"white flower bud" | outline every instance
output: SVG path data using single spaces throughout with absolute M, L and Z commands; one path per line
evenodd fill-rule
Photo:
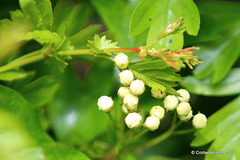
M 137 95 L 141 95 L 145 90 L 145 85 L 143 81 L 136 79 L 138 80 L 135 80 L 131 83 L 130 88 L 130 89 L 132 93 L 132 94 Z
M 160 99 L 164 97 L 165 96 L 165 92 L 164 92 L 159 89 L 152 88 L 151 91 L 152 96 L 155 98 Z
M 150 111 L 150 116 L 155 116 L 159 118 L 159 119 L 163 119 L 163 118 L 165 114 L 165 109 L 159 106 L 153 106 Z
M 183 116 L 184 116 L 188 115 L 191 110 L 191 106 L 190 105 L 188 102 L 182 102 L 178 105 L 177 110 L 178 115 Z
M 98 100 L 97 104 L 99 108 L 99 110 L 102 110 L 104 112 L 109 112 L 113 106 L 113 102 L 114 103 L 111 97 L 105 96 L 101 96 Z
M 178 100 L 176 96 L 172 95 L 169 95 L 164 99 L 163 104 L 164 102 L 164 107 L 168 110 L 172 110 L 176 109 L 176 108 L 178 105 Z
M 178 93 L 182 96 L 179 96 L 177 97 L 179 101 L 184 102 L 188 102 L 190 100 L 190 96 L 189 92 L 185 89 L 180 89 L 176 92 Z
M 119 75 L 120 83 L 123 85 L 127 86 L 131 84 L 131 83 L 134 79 L 133 73 L 129 70 L 126 70 L 122 71 Z
M 128 112 L 128 110 L 124 104 L 122 106 L 122 111 L 127 114 Z
M 148 119 L 145 120 L 144 126 L 150 130 L 153 131 L 159 128 L 160 123 L 160 119 L 154 116 L 150 116 L 146 118 Z
M 123 100 L 124 105 L 131 111 L 135 110 L 137 107 L 139 99 L 138 97 L 130 93 L 131 94 L 126 95 Z
M 131 129 L 132 128 L 136 128 L 140 126 L 142 121 L 142 119 L 141 115 L 140 115 L 137 113 L 130 113 L 126 116 L 125 121 L 125 122 L 129 129 L 130 128 Z
M 128 56 L 123 53 L 119 53 L 119 54 L 115 56 L 114 60 L 116 67 L 118 67 L 120 69 L 124 69 L 128 66 L 129 62 Z
M 192 117 L 193 116 L 192 112 L 193 114 L 192 109 L 187 116 L 179 116 L 179 118 L 180 120 L 185 122 L 190 120 Z
M 127 94 L 131 93 L 129 87 L 120 87 L 118 91 L 118 95 L 120 98 L 124 98 Z
M 193 125 L 196 129 L 200 129 L 205 128 L 207 123 L 207 119 L 205 115 L 201 113 L 196 114 L 193 118 L 193 122 L 192 120 Z

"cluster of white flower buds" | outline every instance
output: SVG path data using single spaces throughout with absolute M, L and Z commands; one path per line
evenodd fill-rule
M 207 122 L 207 119 L 205 115 L 200 113 L 196 114 L 194 117 L 193 116 L 193 112 L 191 107 L 189 103 L 190 98 L 190 94 L 187 90 L 183 89 L 178 90 L 177 93 L 181 96 L 167 95 L 166 97 L 165 93 L 158 89 L 152 88 L 151 93 L 154 98 L 160 99 L 165 97 L 164 101 L 163 99 L 164 108 L 160 106 L 153 106 L 150 111 L 148 116 L 143 124 L 143 126 L 152 131 L 154 131 L 159 128 L 160 124 L 160 120 L 164 118 L 165 113 L 165 109 L 171 111 L 176 109 L 178 116 L 181 121 L 188 121 L 193 117 L 193 123 L 193 126 L 197 129 L 201 129 L 205 127 Z M 125 118 L 125 122 L 128 128 L 136 128 L 142 125 L 142 117 L 138 112 L 137 114 L 137 109 L 139 101 L 139 96 L 144 93 L 145 89 L 145 85 L 143 81 L 138 79 L 134 80 L 133 72 L 127 69 L 129 62 L 128 56 L 123 53 L 117 54 L 114 59 L 115 65 L 121 72 L 119 75 L 119 80 L 122 86 L 118 89 L 118 95 L 123 101 L 122 107 L 122 111 L 127 115 Z M 105 96 L 101 96 L 98 100 L 97 104 L 100 110 L 107 112 L 111 111 L 113 105 L 113 101 L 111 97 Z
M 160 106 L 153 106 L 150 111 L 150 116 L 148 116 L 144 124 L 145 127 L 152 131 L 154 131 L 159 128 L 160 124 L 160 120 L 163 119 L 163 118 L 165 114 L 165 109 Z
M 143 94 L 145 90 L 145 86 L 144 82 L 138 79 L 134 80 L 134 76 L 132 72 L 132 71 L 125 69 L 127 68 L 129 63 L 128 58 L 124 53 L 119 53 L 114 59 L 116 67 L 123 71 L 119 74 L 119 80 L 122 86 L 119 88 L 118 92 L 118 96 L 123 99 L 122 109 L 125 114 L 127 114 L 126 119 L 125 117 L 125 122 L 129 129 L 130 128 L 135 128 L 139 127 L 142 123 L 142 116 L 138 113 L 136 113 L 139 101 L 139 95 Z
M 176 109 L 178 116 L 180 120 L 185 122 L 190 120 L 193 116 L 193 113 L 192 108 L 189 103 L 188 103 L 190 99 L 190 95 L 188 91 L 184 89 L 179 89 L 177 92 L 180 96 L 177 97 L 173 95 L 170 95 L 166 96 L 163 102 L 164 103 L 164 107 L 168 110 L 172 110 Z M 197 129 L 201 129 L 205 127 L 206 127 L 207 121 L 207 119 L 205 115 L 201 113 L 199 113 L 195 115 L 193 119 L 193 126 Z

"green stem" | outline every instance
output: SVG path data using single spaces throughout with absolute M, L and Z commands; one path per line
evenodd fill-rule
M 113 58 L 110 57 L 106 55 L 99 55 L 95 54 L 89 49 L 80 49 L 82 50 L 77 50 L 61 51 L 57 52 L 58 55 L 63 56 L 71 56 L 86 55 L 90 55 L 98 57 L 101 57 L 107 59 L 111 61 L 114 61 Z
M 146 149 L 155 145 L 163 141 L 172 135 L 173 135 L 174 132 L 177 127 L 181 125 L 182 122 L 180 120 L 177 124 L 176 121 L 176 115 L 174 112 L 174 115 L 171 127 L 164 133 L 157 137 L 153 139 L 152 139 L 144 144 L 138 147 L 137 150 L 138 151 L 140 151 Z
M 46 57 L 49 52 L 50 51 L 45 49 L 47 48 L 43 49 L 26 54 L 20 57 L 5 65 L 0 67 L 0 72 L 3 72 L 16 68 L 29 64 L 42 60 Z M 84 55 L 89 55 L 106 58 L 107 59 L 113 61 L 115 61 L 111 57 L 103 55 L 96 55 L 89 49 L 81 49 L 83 50 L 79 50 L 61 51 L 60 51 L 56 53 L 60 56 L 67 56 Z
M 0 72 L 2 72 L 10 70 L 16 68 L 32 63 L 39 61 L 43 59 L 44 59 L 45 55 L 44 54 L 40 54 L 35 56 L 34 56 L 24 59 L 17 61 L 13 62 L 15 63 L 10 63 L 4 66 L 0 67 Z
M 84 55 L 96 55 L 89 49 L 83 49 L 79 50 L 76 50 L 62 51 L 57 52 L 58 55 L 63 56 L 69 56 Z
M 149 131 L 148 129 L 144 128 L 144 129 L 135 135 L 133 135 L 135 136 L 131 139 L 126 140 L 130 142 L 126 143 L 129 144 L 133 143 L 138 139 L 144 135 Z
M 173 135 L 179 135 L 188 134 L 195 131 L 195 129 L 191 128 L 192 129 L 183 130 L 179 130 L 174 132 Z
M 159 143 L 171 136 L 175 128 L 176 127 L 171 127 L 169 130 L 157 137 L 153 139 L 152 139 L 146 143 L 142 145 L 137 148 L 137 151 L 140 151 L 146 149 Z

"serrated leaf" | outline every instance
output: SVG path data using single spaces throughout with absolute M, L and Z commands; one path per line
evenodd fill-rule
M 182 16 L 184 17 L 184 22 L 186 25 L 186 30 L 189 34 L 193 35 L 197 35 L 199 29 L 200 21 L 200 17 L 197 8 L 195 4 L 192 0 L 142 0 L 135 9 L 131 19 L 130 26 L 130 36 L 135 36 L 141 33 L 145 30 L 150 27 L 148 37 L 148 41 L 147 39 L 148 44 L 152 43 L 157 37 L 158 34 L 162 31 L 170 24 L 177 19 Z M 156 48 L 160 47 L 175 50 L 182 49 L 183 43 L 183 37 L 182 33 L 178 33 L 180 34 L 175 34 L 168 37 L 164 38 L 154 45 Z M 170 39 L 171 43 L 168 43 Z
M 48 30 L 35 30 L 31 32 L 28 32 L 25 36 L 20 38 L 20 40 L 32 40 L 32 39 L 37 41 L 37 42 L 41 44 L 48 43 L 57 44 L 61 42 L 61 38 L 59 37 L 57 33 L 53 32 L 51 32 Z
M 26 28 L 27 26 L 26 20 L 23 14 L 20 10 L 16 10 L 14 11 L 10 11 L 10 15 L 11 19 L 13 22 L 13 23 L 20 24 L 25 24 Z
M 34 29 L 44 29 L 51 30 L 53 19 L 52 8 L 50 0 L 19 0 L 19 3 L 24 15 L 24 16 L 29 23 L 30 24 L 32 25 Z
M 151 87 L 165 91 L 170 94 L 178 95 L 174 89 L 172 87 L 176 86 L 176 81 L 181 81 L 182 79 L 182 77 L 175 73 L 177 72 L 172 69 L 170 69 L 166 63 L 162 60 L 152 60 L 154 61 L 144 62 L 139 62 L 131 63 L 129 66 L 129 68 L 133 73 L 135 77 L 142 80 L 147 85 Z
M 225 78 L 218 83 L 213 85 L 212 83 L 211 85 L 211 81 L 210 77 L 206 78 L 207 79 L 200 80 L 192 76 L 190 76 L 184 77 L 184 82 L 183 80 L 180 84 L 189 91 L 196 94 L 200 95 L 211 96 L 228 96 L 233 95 L 240 94 L 240 68 L 234 68 L 236 69 L 232 69 Z
M 1 72 L 0 75 L 0 80 L 5 81 L 12 81 L 26 78 L 27 77 L 30 75 L 33 75 L 34 73 L 35 72 L 31 72 L 17 71 L 10 71 L 6 72 Z
M 201 146 L 211 142 L 211 141 L 215 140 L 212 144 L 209 149 L 209 151 L 222 151 L 225 153 L 218 156 L 221 160 L 238 159 L 240 158 L 235 154 L 229 154 L 225 152 L 233 151 L 236 153 L 238 145 L 240 138 L 240 127 L 239 123 L 240 119 L 239 115 L 240 113 L 240 97 L 237 97 L 236 99 L 226 105 L 221 109 L 209 117 L 208 120 L 207 127 L 201 130 L 195 132 L 195 136 L 196 136 L 191 145 L 194 146 Z M 209 155 L 210 156 L 206 156 L 206 159 L 209 160 L 213 158 L 213 157 Z M 213 155 L 216 156 L 218 155 Z
M 88 46 L 89 47 L 97 54 L 106 53 L 104 54 L 112 55 L 112 52 L 110 51 L 105 50 L 105 49 L 112 48 L 119 48 L 115 45 L 117 45 L 117 42 L 112 42 L 111 40 L 107 40 L 106 37 L 107 36 L 104 36 L 100 38 L 99 35 L 95 35 L 94 38 L 94 40 L 93 41 L 89 41 Z

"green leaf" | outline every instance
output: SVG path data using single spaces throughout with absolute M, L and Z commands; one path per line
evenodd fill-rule
M 133 2 L 126 2 L 122 0 L 116 0 L 112 1 L 106 0 L 91 0 L 91 1 L 99 14 L 104 23 L 108 30 L 109 34 L 113 36 L 113 40 L 117 41 L 119 42 L 119 46 L 126 47 L 132 47 L 141 46 L 145 45 L 147 34 L 147 32 L 144 33 L 136 37 L 129 37 L 129 27 L 128 29 L 129 24 L 129 20 L 131 17 L 131 15 L 139 0 L 137 0 Z M 132 59 L 137 57 L 138 56 L 132 54 L 128 54 L 129 58 Z
M 68 147 L 62 145 L 56 144 L 52 143 L 54 144 L 47 145 L 43 148 L 45 149 L 44 151 L 47 156 L 47 160 L 59 160 L 57 159 L 64 160 L 89 160 L 89 158 L 88 158 L 82 153 L 76 150 L 68 148 Z
M 198 10 L 195 4 L 192 0 L 142 0 L 135 9 L 130 22 L 130 36 L 134 36 L 138 35 L 148 28 L 150 28 L 147 43 L 149 44 L 153 42 L 157 37 L 160 33 L 162 31 L 170 24 L 177 19 L 182 16 L 184 17 L 184 22 L 186 25 L 186 30 L 189 34 L 193 35 L 197 35 L 199 28 L 200 22 L 200 18 Z M 178 33 L 180 34 L 175 34 L 168 37 L 164 38 L 158 42 L 155 46 L 175 50 L 181 49 L 183 45 L 183 37 L 182 33 Z M 168 43 L 171 38 L 172 43 Z
M 222 30 L 218 39 L 208 43 L 202 44 L 200 46 L 201 49 L 197 52 L 198 57 L 199 55 L 200 60 L 204 62 L 202 65 L 197 66 L 195 70 L 194 69 L 194 74 L 197 78 L 201 79 L 205 78 L 210 75 L 212 75 L 211 83 L 215 84 L 221 81 L 227 74 L 230 70 L 234 63 L 236 62 L 240 55 L 240 48 L 238 44 L 240 43 L 240 37 L 239 39 L 240 32 L 239 25 L 240 27 L 239 13 L 235 11 L 240 9 L 240 5 L 237 3 L 215 2 L 205 4 L 200 2 L 199 7 L 202 12 L 207 15 L 213 16 L 222 21 L 225 25 L 224 30 Z M 226 13 L 226 10 L 230 12 Z M 210 34 L 207 31 L 206 34 Z
M 0 156 L 1 160 L 13 160 L 17 159 L 32 160 L 30 159 L 39 160 L 43 160 L 44 155 L 41 148 L 34 148 L 34 142 L 22 125 L 20 124 L 18 119 L 11 114 L 0 109 L 0 133 L 1 131 L 0 138 L 0 142 L 1 140 L 0 147 Z M 30 152 L 31 154 L 28 153 Z
M 74 5 L 74 7 L 68 20 L 67 26 L 65 34 L 69 37 L 74 35 L 78 33 L 83 26 L 90 20 L 92 14 L 92 10 L 90 5 L 86 3 L 83 3 L 79 5 Z
M 227 160 L 234 159 L 238 159 L 240 158 L 238 154 L 237 156 L 238 150 L 238 146 L 240 142 L 240 135 L 239 133 L 240 129 L 240 125 L 237 126 L 234 126 L 234 131 L 230 132 L 228 132 L 224 133 L 220 136 L 225 137 L 220 139 L 221 138 L 216 139 L 208 150 L 211 151 L 222 151 L 223 153 L 223 155 L 219 154 L 220 155 L 206 155 L 205 160 L 212 160 L 213 158 L 216 159 Z
M 47 135 L 42 128 L 35 112 L 31 105 L 21 96 L 16 92 L 10 89 L 0 85 L 0 109 L 7 113 L 13 114 L 15 119 L 19 120 L 16 122 L 21 124 L 24 130 L 26 130 L 30 137 L 34 140 L 34 144 L 39 146 L 43 148 L 43 152 L 45 156 L 46 159 L 51 160 L 57 160 L 60 156 L 62 160 L 68 160 L 73 158 L 78 159 L 88 160 L 88 158 L 81 153 L 73 149 L 67 148 L 65 149 L 62 147 L 57 146 Z M 33 153 L 33 150 L 30 152 Z
M 89 47 L 97 54 L 105 53 L 109 55 L 112 55 L 112 52 L 110 51 L 105 50 L 105 49 L 112 48 L 119 48 L 115 45 L 117 45 L 117 42 L 112 42 L 111 40 L 107 40 L 106 37 L 107 36 L 104 36 L 100 38 L 99 35 L 95 35 L 94 38 L 94 40 L 92 41 L 88 41 L 88 47 Z
M 36 107 L 40 107 L 48 103 L 52 100 L 54 95 L 56 91 L 59 86 L 59 83 L 54 78 L 50 77 L 42 77 L 32 82 L 25 85 L 23 89 L 19 91 L 23 96 L 32 106 Z
M 192 46 L 197 44 L 198 47 L 198 43 L 207 42 L 219 39 L 221 37 L 221 33 L 226 29 L 226 25 L 220 20 L 214 16 L 213 16 L 210 14 L 205 13 L 203 12 L 205 11 L 201 12 L 201 8 L 198 9 L 200 9 L 200 13 L 201 21 L 200 28 L 199 32 L 197 36 L 192 36 L 185 34 L 184 35 L 184 46 Z
M 76 34 L 68 38 L 70 45 L 74 46 L 75 49 L 83 47 L 86 47 L 87 43 L 87 41 L 93 37 L 96 33 L 97 32 L 100 30 L 100 26 L 98 25 L 89 25 L 89 26 L 81 30 Z
M 168 67 L 170 67 L 162 60 L 153 60 L 155 61 L 151 61 L 150 66 L 148 61 L 139 63 L 140 62 L 137 62 L 131 63 L 131 67 L 136 68 L 140 68 L 142 70 L 151 70 L 152 68 L 157 69 L 164 69 Z
M 201 146 L 211 142 L 211 141 L 215 140 L 211 145 L 209 149 L 209 151 L 223 151 L 224 153 L 225 154 L 217 155 L 207 155 L 206 158 L 208 160 L 213 159 L 213 156 L 217 158 L 218 159 L 224 160 L 235 159 L 239 159 L 240 157 L 235 157 L 239 155 L 235 154 L 228 154 L 224 152 L 234 151 L 236 153 L 240 138 L 239 131 L 240 133 L 240 127 L 239 123 L 240 119 L 239 115 L 240 113 L 240 97 L 237 97 L 237 98 L 209 117 L 207 127 L 201 130 L 197 131 L 196 131 L 195 135 L 196 137 L 193 141 L 191 145 L 194 146 Z
M 53 130 L 57 138 L 58 139 L 67 143 L 78 145 L 86 147 L 87 143 L 97 137 L 103 134 L 107 128 L 108 122 L 108 118 L 107 114 L 102 112 L 98 110 L 97 104 L 97 100 L 100 96 L 105 95 L 109 95 L 112 88 L 113 80 L 113 65 L 109 61 L 101 59 L 97 61 L 91 69 L 87 72 L 88 74 L 84 76 L 84 81 L 78 77 L 73 72 L 72 68 L 68 67 L 67 66 L 66 70 L 59 79 L 61 84 L 62 84 L 50 106 L 48 107 L 48 111 Z M 85 70 L 86 65 L 82 64 L 80 68 Z
M 72 1 L 59 0 L 58 1 L 54 9 L 54 19 L 53 30 L 59 34 L 59 36 L 63 37 L 65 36 L 70 37 L 79 32 L 87 22 L 91 16 L 92 15 L 92 11 L 90 5 L 87 3 L 76 4 L 71 2 Z
M 6 72 L 1 72 L 0 75 L 0 80 L 5 81 L 12 81 L 26 78 L 27 77 L 30 75 L 33 75 L 34 73 L 35 72 L 31 72 L 17 71 L 10 71 Z
M 133 73 L 136 78 L 143 80 L 145 84 L 149 86 L 154 88 L 159 89 L 162 91 L 165 91 L 171 94 L 177 95 L 175 94 L 177 94 L 175 90 L 172 87 L 176 86 L 175 82 L 177 81 L 181 81 L 182 80 L 181 76 L 175 73 L 176 71 L 172 69 L 170 69 L 166 63 L 162 60 L 152 60 L 154 61 L 146 62 L 139 62 L 131 63 L 129 66 L 129 68 Z
M 15 10 L 17 11 L 10 11 L 10 15 L 11 19 L 13 22 L 14 23 L 21 24 L 25 24 L 26 22 L 25 18 L 23 14 L 20 10 Z
M 240 23 L 235 27 L 231 27 L 232 29 L 232 34 L 231 32 L 229 36 L 225 31 L 225 36 L 220 38 L 220 39 L 208 44 L 209 45 L 200 45 L 200 50 L 196 52 L 199 57 L 200 60 L 204 62 L 202 65 L 197 66 L 195 70 L 194 71 L 194 75 L 200 79 L 205 78 L 211 74 L 213 74 L 211 79 L 211 83 L 215 84 L 224 78 L 230 70 L 232 66 L 240 56 L 240 47 L 237 46 L 240 42 L 240 30 L 236 27 L 240 25 Z
M 20 38 L 20 40 L 32 40 L 32 39 L 37 41 L 38 43 L 42 44 L 46 43 L 50 43 L 54 44 L 53 43 L 57 44 L 61 42 L 61 38 L 59 37 L 57 33 L 48 31 L 49 30 L 35 30 L 31 32 L 28 32 L 25 36 Z
M 50 0 L 19 0 L 19 3 L 25 17 L 28 22 L 32 25 L 34 29 L 38 29 L 43 30 L 41 29 L 51 30 L 52 26 L 53 20 L 52 8 Z
M 28 130 L 31 137 L 36 140 L 38 144 L 44 143 L 50 140 L 50 139 L 42 129 L 39 122 L 37 118 L 36 119 L 37 116 L 34 110 L 31 105 L 16 92 L 10 89 L 0 85 L 0 108 L 3 110 L 12 114 L 14 114 L 15 117 L 19 119 L 20 123 L 22 124 L 24 128 Z
M 236 69 L 232 69 L 225 78 L 218 83 L 213 85 L 212 83 L 211 85 L 210 77 L 206 78 L 207 79 L 200 80 L 192 76 L 190 76 L 184 77 L 184 82 L 183 80 L 180 84 L 189 91 L 196 94 L 200 95 L 211 96 L 226 96 L 240 94 L 240 68 L 234 68 Z
M 21 43 L 17 40 L 26 32 L 25 29 L 26 26 L 23 24 L 14 23 L 8 19 L 2 19 L 4 20 L 0 20 L 0 48 L 1 52 L 0 57 L 0 61 L 2 61 L 14 55 L 21 45 Z
M 228 25 L 237 21 L 239 21 L 239 17 L 240 15 L 239 10 L 240 4 L 236 2 L 220 1 L 213 1 L 203 2 L 204 1 L 197 3 L 198 5 L 199 11 L 212 16 L 220 20 L 225 24 Z

